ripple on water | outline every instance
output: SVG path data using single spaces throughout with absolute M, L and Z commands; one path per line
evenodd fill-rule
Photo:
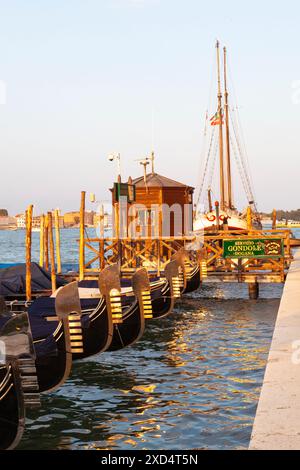
M 89 448 L 106 449 L 219 449 L 246 448 L 249 441 L 279 301 L 266 298 L 258 301 L 248 301 L 242 289 L 239 300 L 236 286 L 232 298 L 218 286 L 208 286 L 204 294 L 199 292 L 180 302 L 172 315 L 168 318 L 150 323 L 142 340 L 133 347 L 119 352 L 103 354 L 75 364 L 71 378 L 58 392 L 43 397 L 41 410 L 30 413 L 24 439 L 19 447 L 25 449 L 68 449 L 85 449 Z

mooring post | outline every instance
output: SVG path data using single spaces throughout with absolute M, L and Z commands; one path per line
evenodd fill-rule
M 53 233 L 53 227 L 52 216 L 52 212 L 48 212 L 48 230 L 49 234 L 50 250 L 51 270 L 51 277 L 52 292 L 53 294 L 56 290 L 56 279 L 55 258 L 54 244 Z
M 43 267 L 44 265 L 44 229 L 45 217 L 43 213 L 40 217 L 40 254 L 39 263 L 40 267 Z
M 61 248 L 60 229 L 60 214 L 58 209 L 56 209 L 54 213 L 55 226 L 55 230 L 56 250 L 56 255 L 57 269 L 57 273 L 61 275 L 62 270 L 61 261 Z
M 86 192 L 82 190 L 81 195 L 80 217 L 80 232 L 79 253 L 79 280 L 83 280 L 84 278 L 85 255 L 84 237 L 85 233 L 85 204 Z
M 272 213 L 272 229 L 275 230 L 276 230 L 277 224 L 277 212 L 275 208 Z
M 102 271 L 105 267 L 105 234 L 104 219 L 105 215 L 104 206 L 102 205 L 101 204 L 99 218 L 100 230 L 100 234 L 99 253 L 99 267 Z
M 249 296 L 250 299 L 253 300 L 257 300 L 259 297 L 259 284 L 256 280 L 255 282 L 248 284 Z
M 48 222 L 49 224 L 48 218 L 48 214 L 46 214 L 44 222 L 44 254 L 45 260 L 44 265 L 46 270 L 49 271 L 49 241 Z
M 25 215 L 26 221 L 26 298 L 28 302 L 32 299 L 31 284 L 31 259 L 32 237 L 32 221 L 33 209 L 33 205 L 29 205 L 28 209 L 26 211 L 26 217 Z

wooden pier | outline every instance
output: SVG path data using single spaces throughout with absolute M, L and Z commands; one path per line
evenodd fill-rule
M 254 424 L 250 446 L 250 450 L 300 450 L 300 249 L 297 249 L 287 277 L 276 323 L 263 384 Z
M 80 271 L 82 278 L 96 276 L 105 266 L 118 263 L 123 273 L 129 273 L 140 267 L 145 267 L 150 271 L 160 274 L 166 264 L 176 252 L 182 248 L 188 250 L 192 261 L 200 263 L 202 281 L 252 283 L 283 283 L 292 259 L 290 239 L 290 232 L 286 230 L 268 230 L 252 231 L 220 231 L 215 234 L 207 234 L 200 238 L 195 236 L 146 238 L 90 238 L 84 237 L 80 242 L 81 251 L 80 258 L 81 262 Z M 249 253 L 240 258 L 234 246 L 232 255 L 225 256 L 224 249 L 225 243 L 248 245 L 252 243 L 263 245 L 269 244 L 272 249 L 256 257 Z

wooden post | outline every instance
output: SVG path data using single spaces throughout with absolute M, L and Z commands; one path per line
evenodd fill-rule
M 276 209 L 274 209 L 272 215 L 272 229 L 275 230 L 276 230 L 277 224 L 277 213 Z
M 160 276 L 161 274 L 161 267 L 160 250 L 160 240 L 159 237 L 156 241 L 157 260 L 157 275 Z
M 32 236 L 32 221 L 33 209 L 33 205 L 30 205 L 26 211 L 26 297 L 27 301 L 31 301 L 32 297 L 31 286 L 31 258 Z
M 120 260 L 121 255 L 120 234 L 120 228 L 119 219 L 120 217 L 119 204 L 120 203 L 116 202 L 114 204 L 114 228 L 116 241 L 117 251 L 117 262 L 121 269 L 121 258 Z
M 253 300 L 257 300 L 259 297 L 259 285 L 257 281 L 256 282 L 248 284 L 249 296 L 250 299 Z
M 219 203 L 217 200 L 215 203 L 216 218 L 216 222 L 217 230 L 220 230 L 220 208 Z
M 82 190 L 81 195 L 80 217 L 80 233 L 79 254 L 79 280 L 83 280 L 84 278 L 85 256 L 85 247 L 84 243 L 85 231 L 85 204 L 86 192 Z
M 50 246 L 50 250 L 51 270 L 51 275 L 52 292 L 53 294 L 56 290 L 56 280 L 55 259 L 54 243 L 53 234 L 53 230 L 52 213 L 48 211 L 48 229 Z
M 56 250 L 56 254 L 57 268 L 57 272 L 59 275 L 62 271 L 61 260 L 61 252 L 60 227 L 60 216 L 59 211 L 57 208 L 54 213 L 55 219 L 55 230 Z
M 104 229 L 104 207 L 105 206 L 101 205 L 99 214 L 100 234 L 99 253 L 99 267 L 102 271 L 105 267 L 105 243 L 104 238 L 105 234 Z
M 44 266 L 47 271 L 49 271 L 49 238 L 48 225 L 49 221 L 48 219 L 48 215 L 45 216 L 44 225 L 44 255 L 45 259 L 44 262 Z
M 40 218 L 40 256 L 39 263 L 40 267 L 43 267 L 44 265 L 44 229 L 45 217 L 43 213 Z
M 100 210 L 100 215 L 99 220 L 100 218 L 100 236 L 101 240 L 103 238 L 104 240 L 104 207 L 105 206 L 101 205 Z

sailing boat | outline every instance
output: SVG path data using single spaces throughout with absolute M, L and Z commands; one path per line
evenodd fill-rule
M 249 223 L 249 218 L 251 218 L 251 224 L 256 228 L 261 228 L 251 185 L 251 181 L 244 161 L 240 162 L 239 168 L 242 172 L 242 179 L 247 196 L 249 206 L 247 210 L 242 213 L 235 208 L 233 200 L 232 173 L 231 151 L 232 139 L 230 133 L 230 129 L 229 96 L 227 84 L 227 51 L 225 46 L 223 50 L 224 54 L 224 111 L 223 108 L 223 98 L 221 82 L 220 44 L 218 40 L 216 45 L 217 57 L 218 104 L 217 113 L 209 120 L 213 130 L 212 138 L 215 133 L 215 129 L 218 129 L 219 169 L 220 191 L 220 201 L 216 202 L 214 208 L 212 201 L 212 191 L 210 185 L 207 190 L 208 211 L 200 213 L 196 212 L 194 220 L 194 231 L 210 231 L 228 228 L 230 230 L 247 230 Z M 205 168 L 201 187 L 199 192 L 198 205 L 201 197 L 212 148 L 212 139 L 211 143 L 204 168 Z M 224 143 L 224 126 L 226 139 Z M 236 137 L 236 131 L 233 136 Z M 238 142 L 237 146 L 240 151 Z

